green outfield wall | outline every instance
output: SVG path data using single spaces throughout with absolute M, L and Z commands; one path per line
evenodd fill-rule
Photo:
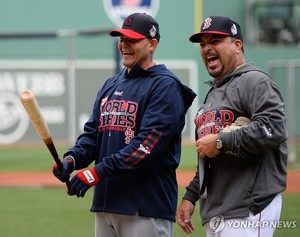
M 81 32 L 120 27 L 112 17 L 114 9 L 107 9 L 110 1 L 104 0 L 54 0 L 50 1 L 32 0 L 1 0 L 0 17 L 0 121 L 4 121 L 0 127 L 0 145 L 8 143 L 27 141 L 39 141 L 28 121 L 21 121 L 20 117 L 25 116 L 18 106 L 17 97 L 21 90 L 28 88 L 36 92 L 44 108 L 44 112 L 50 125 L 51 130 L 59 140 L 71 142 L 81 131 L 81 126 L 90 112 L 96 91 L 108 76 L 115 73 L 116 67 L 116 39 L 109 36 L 107 32 L 102 34 L 78 34 Z M 299 94 L 294 92 L 294 98 L 288 95 L 293 88 L 296 92 L 300 87 L 300 70 L 296 63 L 292 69 L 282 68 L 273 69 L 269 66 L 280 60 L 296 60 L 300 58 L 300 44 L 267 44 L 256 42 L 255 38 L 260 32 L 257 18 L 260 13 L 254 9 L 258 9 L 263 1 L 223 0 L 188 0 L 182 1 L 166 0 L 148 1 L 156 4 L 155 17 L 160 24 L 161 38 L 156 54 L 156 60 L 169 66 L 184 82 L 192 87 L 198 94 L 197 100 L 188 114 L 187 125 L 184 136 L 188 138 L 193 138 L 193 118 L 198 105 L 203 99 L 208 89 L 203 83 L 210 78 L 203 66 L 199 53 L 199 46 L 188 41 L 189 36 L 199 29 L 200 24 L 205 17 L 212 15 L 226 15 L 240 23 L 245 39 L 245 55 L 246 59 L 272 75 L 279 86 L 286 100 L 293 100 L 295 106 L 294 111 L 289 107 L 288 116 L 291 124 L 300 115 Z M 7 37 L 7 35 L 20 35 L 20 33 L 52 33 L 53 37 Z M 298 23 L 299 3 L 295 0 L 293 8 L 295 23 Z M 291 132 L 291 136 L 300 136 L 300 129 L 296 126 Z M 294 81 L 294 88 L 288 86 L 287 81 Z

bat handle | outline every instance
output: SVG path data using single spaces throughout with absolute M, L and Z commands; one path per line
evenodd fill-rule
M 73 195 L 71 189 L 71 185 L 69 180 L 68 180 L 64 183 L 66 183 L 67 189 L 67 194 L 71 196 Z M 60 160 L 58 161 L 60 162 L 56 162 L 58 167 L 58 168 L 62 167 L 62 164 Z
M 62 165 L 61 160 L 60 160 L 57 152 L 53 142 L 50 142 L 46 144 L 56 163 L 59 169 L 60 167 L 61 169 Z M 67 194 L 71 196 L 73 195 L 72 191 L 71 190 L 71 185 L 69 180 L 66 181 L 67 190 Z
M 66 181 L 67 190 L 67 194 L 71 196 L 74 195 L 71 190 L 71 185 L 69 180 Z
M 71 196 L 73 195 L 72 191 L 71 190 L 71 185 L 69 180 L 66 181 L 67 190 L 67 194 Z M 58 160 L 55 159 L 56 163 L 58 167 L 58 168 L 62 167 L 62 164 L 59 158 L 56 159 Z

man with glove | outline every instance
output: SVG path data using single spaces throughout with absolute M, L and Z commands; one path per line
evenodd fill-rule
M 120 37 L 119 48 L 124 68 L 119 74 L 108 79 L 98 93 L 94 105 L 92 114 L 84 127 L 84 133 L 79 136 L 75 145 L 65 153 L 61 171 L 54 165 L 53 174 L 63 182 L 69 179 L 69 175 L 75 170 L 80 170 L 75 176 L 71 180 L 71 191 L 79 197 L 83 197 L 88 189 L 94 185 L 94 195 L 91 211 L 95 213 L 95 237 L 158 237 L 162 236 L 169 237 L 173 236 L 173 227 L 177 204 L 177 192 L 176 169 L 179 164 L 181 152 L 181 135 L 185 122 L 185 114 L 196 96 L 193 91 L 181 83 L 179 79 L 163 65 L 156 65 L 153 60 L 153 56 L 160 39 L 159 25 L 150 15 L 139 13 L 135 13 L 126 18 L 121 29 L 112 31 L 110 35 L 114 37 Z M 96 163 L 93 167 L 86 170 L 81 170 L 89 166 L 92 162 Z
M 208 84 L 210 88 L 203 103 L 200 107 L 195 119 L 196 129 L 196 150 L 198 154 L 198 169 L 194 178 L 190 183 L 177 212 L 177 221 L 181 228 L 188 234 L 194 231 L 194 226 L 191 220 L 196 202 L 200 199 L 200 213 L 207 237 L 217 236 L 222 237 L 242 236 L 253 237 L 272 237 L 275 230 L 274 224 L 279 220 L 281 209 L 281 193 L 286 189 L 287 165 L 287 149 L 286 142 L 287 138 L 286 119 L 283 100 L 278 88 L 272 79 L 265 73 L 253 65 L 245 62 L 243 40 L 240 25 L 227 17 L 219 16 L 212 16 L 205 19 L 199 32 L 188 38 L 191 42 L 199 44 L 202 58 L 207 71 L 213 78 Z M 269 224 L 262 227 L 261 223 Z

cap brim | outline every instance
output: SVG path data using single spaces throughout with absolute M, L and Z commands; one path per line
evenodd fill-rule
M 117 29 L 119 30 L 114 30 L 110 32 L 110 35 L 113 37 L 121 36 L 125 36 L 129 38 L 138 39 L 144 39 L 147 37 L 143 35 L 134 31 L 127 29 Z
M 228 33 L 216 31 L 204 31 L 206 32 L 202 32 L 196 33 L 191 36 L 190 35 L 189 41 L 195 43 L 199 43 L 202 35 L 207 34 L 216 34 L 220 35 L 229 36 L 230 34 Z

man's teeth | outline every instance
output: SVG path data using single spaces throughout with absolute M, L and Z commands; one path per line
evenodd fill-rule
M 211 62 L 217 59 L 217 57 L 211 57 L 206 59 L 208 60 L 206 61 Z

